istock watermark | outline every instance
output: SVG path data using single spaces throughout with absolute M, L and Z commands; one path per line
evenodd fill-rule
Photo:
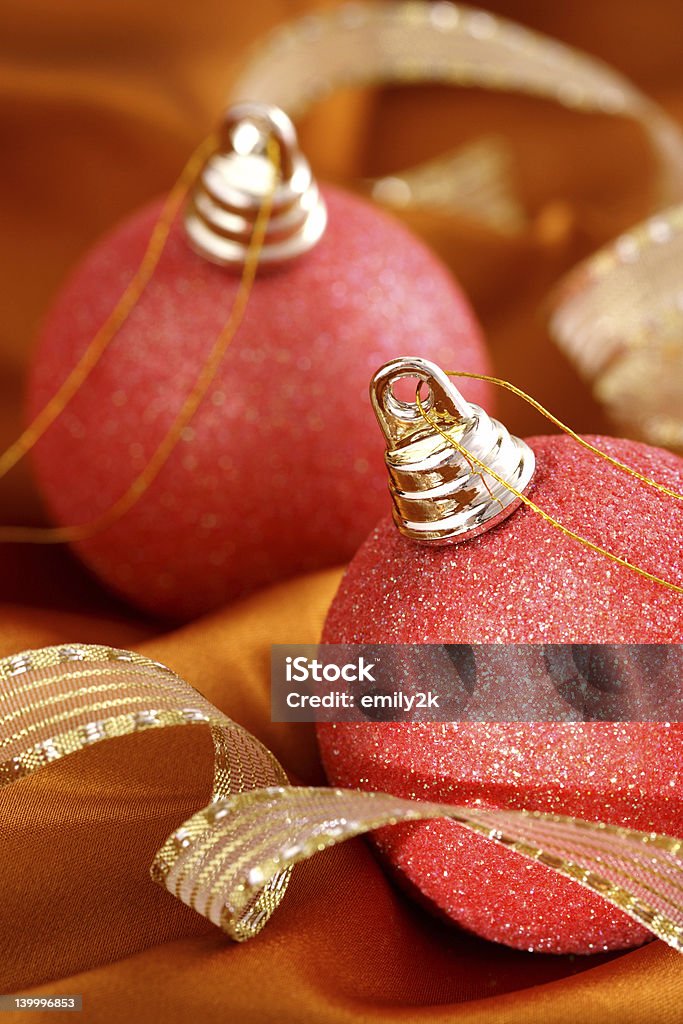
M 683 721 L 683 645 L 497 644 L 468 645 L 458 644 L 386 645 L 277 645 L 272 648 L 272 721 L 333 722 L 393 721 L 408 722 L 500 721 Z
M 376 682 L 375 677 L 372 673 L 376 662 L 366 663 L 362 655 L 353 663 L 336 664 L 332 662 L 327 663 L 301 655 L 297 657 L 285 656 L 285 674 L 287 682 L 305 682 L 309 680 L 332 682 L 342 680 L 346 682 Z

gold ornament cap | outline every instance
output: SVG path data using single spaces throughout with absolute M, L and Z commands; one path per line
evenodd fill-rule
M 468 540 L 492 528 L 510 515 L 520 505 L 520 498 L 510 491 L 501 480 L 522 494 L 529 488 L 535 469 L 535 457 L 531 448 L 478 406 L 467 402 L 445 373 L 436 364 L 418 357 L 399 357 L 382 366 L 373 377 L 369 391 L 374 411 L 387 442 L 386 461 L 395 524 L 405 537 L 422 543 L 441 544 Z M 432 423 L 428 422 L 416 402 L 406 402 L 396 397 L 392 386 L 405 377 L 426 387 L 426 395 L 419 400 Z M 474 460 L 478 460 L 498 476 L 499 481 Z M 450 443 L 445 433 L 474 459 Z
M 272 196 L 272 209 L 259 259 L 259 266 L 278 266 L 306 253 L 321 239 L 327 224 L 326 206 L 311 171 L 310 165 L 299 149 L 296 132 L 290 118 L 278 107 L 255 103 L 241 103 L 228 109 L 221 128 L 219 149 L 207 159 L 196 183 L 185 212 L 185 228 L 190 244 L 201 255 L 213 263 L 238 269 L 243 267 L 258 213 L 266 197 Z M 268 144 L 272 138 L 279 148 L 279 170 L 268 156 Z

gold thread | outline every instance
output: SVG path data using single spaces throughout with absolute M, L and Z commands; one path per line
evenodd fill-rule
M 185 429 L 191 421 L 215 378 L 221 363 L 243 319 L 256 275 L 272 207 L 273 196 L 280 164 L 280 151 L 276 140 L 271 136 L 267 143 L 267 154 L 274 168 L 273 187 L 261 202 L 252 233 L 238 290 L 228 320 L 220 332 L 209 355 L 203 365 L 192 389 L 170 428 L 145 467 L 121 497 L 100 516 L 91 522 L 74 526 L 51 528 L 11 526 L 0 527 L 0 543 L 24 543 L 51 544 L 72 543 L 88 539 L 105 530 L 125 515 L 147 491 L 173 452 Z
M 199 168 L 217 144 L 216 135 L 211 135 L 201 143 L 190 157 L 164 202 L 162 210 L 156 222 L 145 252 L 134 276 L 116 306 L 99 329 L 63 383 L 16 441 L 0 455 L 0 479 L 6 475 L 35 445 L 63 411 L 96 366 L 107 348 L 139 300 L 151 278 L 163 252 L 174 220 L 189 191 Z
M 487 382 L 507 390 L 521 398 L 548 420 L 583 447 L 598 457 L 603 459 L 618 469 L 628 474 L 668 496 L 683 501 L 683 494 L 669 488 L 617 459 L 593 445 L 554 415 L 530 395 L 506 380 L 488 375 L 462 371 L 446 371 L 448 376 L 472 379 Z
M 497 502 L 503 511 L 505 507 L 501 499 L 497 496 L 493 494 L 493 491 L 483 473 L 479 472 L 478 475 L 491 500 Z M 475 472 L 475 466 L 467 456 L 463 456 L 469 465 L 473 475 Z M 441 413 L 440 415 L 443 420 L 452 419 L 449 414 Z M 418 380 L 418 391 L 423 385 L 426 385 L 426 381 Z
M 683 594 L 683 586 L 679 585 L 654 574 L 591 541 L 562 524 L 502 477 L 494 470 L 464 447 L 449 434 L 441 428 L 437 421 L 424 406 L 416 390 L 416 403 L 424 419 L 453 447 L 466 458 L 473 460 L 475 464 L 503 486 L 523 504 L 564 535 L 574 540 L 583 546 L 634 572 L 649 581 L 671 590 L 676 593 Z

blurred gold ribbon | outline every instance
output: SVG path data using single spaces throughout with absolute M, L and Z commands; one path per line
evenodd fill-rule
M 352 2 L 287 23 L 257 45 L 233 89 L 230 101 L 250 100 L 278 104 L 296 119 L 314 102 L 340 86 L 427 81 L 535 94 L 579 110 L 635 118 L 651 140 L 660 168 L 657 207 L 683 199 L 683 132 L 663 111 L 620 74 L 598 60 L 533 31 L 482 10 L 443 1 L 402 0 L 396 3 Z M 683 292 L 676 268 L 683 256 L 683 209 L 681 205 L 658 215 L 579 267 L 559 294 L 551 326 L 560 344 L 594 385 L 598 397 L 625 431 L 683 452 Z M 502 231 L 519 231 L 525 216 L 515 197 L 508 172 L 508 156 L 500 140 L 476 140 L 456 153 L 375 182 L 371 189 L 376 200 L 398 207 L 425 206 L 475 215 Z M 197 148 L 166 201 L 138 270 L 123 296 L 56 393 L 12 446 L 0 456 L 0 477 L 7 473 L 36 443 L 86 381 L 152 278 L 171 227 L 205 158 L 217 144 L 213 135 Z M 206 387 L 238 327 L 257 265 L 261 233 L 269 211 L 265 208 L 251 244 L 237 304 L 172 427 L 148 465 L 114 506 L 95 522 L 54 529 L 0 527 L 0 542 L 62 543 L 91 536 L 119 518 L 137 502 L 167 458 L 202 401 Z
M 679 952 L 683 952 L 683 840 L 550 814 L 410 801 L 381 793 L 290 786 L 279 763 L 257 739 L 218 710 L 167 667 L 130 652 L 97 646 L 72 645 L 25 652 L 0 661 L 0 786 L 9 785 L 59 759 L 106 740 L 169 726 L 202 726 L 211 730 L 215 751 L 213 800 L 176 829 L 157 853 L 151 867 L 152 878 L 235 940 L 246 940 L 260 931 L 284 896 L 293 865 L 348 838 L 388 825 L 443 817 L 581 884 L 631 916 Z
M 253 101 L 279 105 L 296 121 L 316 102 L 337 89 L 352 86 L 428 82 L 524 93 L 545 98 L 579 111 L 634 118 L 642 127 L 658 156 L 660 171 L 657 207 L 683 199 L 683 131 L 665 112 L 618 72 L 601 61 L 549 37 L 480 9 L 441 0 L 431 3 L 420 0 L 403 0 L 399 2 L 353 2 L 301 17 L 275 29 L 264 41 L 258 41 L 231 91 L 230 102 Z M 434 163 L 375 183 L 375 198 L 400 206 L 419 205 L 450 207 L 497 222 L 502 229 L 512 226 L 505 183 L 499 180 L 496 203 L 496 179 L 501 164 L 492 163 L 488 148 L 459 164 L 448 155 L 440 166 Z
M 592 384 L 594 393 L 617 426 L 630 435 L 683 454 L 683 204 L 656 215 L 626 233 L 573 270 L 557 291 L 550 327 L 558 343 L 586 379 Z
M 580 111 L 629 117 L 639 122 L 659 160 L 659 177 L 654 208 L 655 212 L 683 200 L 683 133 L 680 126 L 622 75 L 604 63 L 548 37 L 483 10 L 439 0 L 432 3 L 406 0 L 397 3 L 353 2 L 297 19 L 274 30 L 268 39 L 257 44 L 231 93 L 231 101 L 246 99 L 278 104 L 296 120 L 315 102 L 340 87 L 378 84 L 428 82 L 511 91 L 539 96 Z M 683 206 L 675 206 L 637 227 L 581 265 L 559 290 L 550 326 L 557 342 L 593 387 L 596 396 L 618 427 L 630 435 L 683 453 L 683 283 L 679 269 L 683 264 Z M 514 193 L 504 141 L 484 139 L 418 168 L 384 177 L 372 185 L 373 198 L 395 208 L 430 207 L 474 217 L 501 231 L 514 233 L 524 228 L 525 214 Z

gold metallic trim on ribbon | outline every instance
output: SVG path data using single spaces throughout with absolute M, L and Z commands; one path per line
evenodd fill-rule
M 678 951 L 683 952 L 683 840 L 550 814 L 410 801 L 382 793 L 289 786 L 283 770 L 269 751 L 254 737 L 222 713 L 167 667 L 130 652 L 88 645 L 72 645 L 25 652 L 0 661 L 0 786 L 9 784 L 69 754 L 105 740 L 166 726 L 203 725 L 211 729 L 216 753 L 212 801 L 173 832 L 153 859 L 151 877 L 238 942 L 257 934 L 282 900 L 293 865 L 343 840 L 388 825 L 443 817 L 581 884 L 631 916 Z
M 279 763 L 257 739 L 220 712 L 188 684 L 163 665 L 131 652 L 90 645 L 70 645 L 24 652 L 0 661 L 0 787 L 19 780 L 61 758 L 105 740 L 169 726 L 200 725 L 210 728 L 215 750 L 212 802 L 241 792 L 288 781 Z M 245 938 L 257 931 L 252 921 L 265 922 L 278 905 L 286 889 L 289 869 L 285 868 L 271 877 L 234 919 L 224 921 L 225 930 L 234 938 Z
M 678 124 L 620 73 L 599 60 L 548 37 L 483 10 L 445 0 L 384 2 L 353 2 L 300 18 L 278 27 L 255 47 L 231 93 L 231 99 L 278 103 L 296 120 L 316 102 L 340 87 L 425 82 L 520 92 L 548 99 L 577 110 L 632 118 L 640 124 L 659 159 L 660 175 L 653 206 L 655 211 L 683 200 L 683 132 Z M 593 386 L 596 398 L 625 434 L 683 453 L 683 292 L 677 270 L 683 262 L 683 205 L 638 226 L 572 272 L 559 294 L 550 328 L 558 343 Z M 396 209 L 435 207 L 474 217 L 507 234 L 524 229 L 525 214 L 515 195 L 504 140 L 486 139 L 416 168 L 379 179 L 369 186 L 374 200 Z
M 480 9 L 441 0 L 433 3 L 404 0 L 395 3 L 353 2 L 300 18 L 274 30 L 266 41 L 258 43 L 231 92 L 230 102 L 246 100 L 278 104 L 294 119 L 301 117 L 313 103 L 340 87 L 397 83 L 430 82 L 519 92 L 555 101 L 564 106 L 582 111 L 634 118 L 642 127 L 658 156 L 661 170 L 656 208 L 683 199 L 683 134 L 675 122 L 622 75 L 599 60 L 534 31 Z M 427 196 L 420 192 L 421 175 L 411 172 L 378 181 L 374 195 L 391 203 L 392 188 L 400 206 L 441 203 L 445 206 L 485 208 L 471 188 L 459 199 L 447 174 L 430 176 Z M 504 188 L 495 199 L 503 202 L 503 218 L 517 218 L 517 211 L 510 211 Z M 490 169 L 485 187 L 491 197 Z M 464 181 L 472 181 L 468 170 Z

